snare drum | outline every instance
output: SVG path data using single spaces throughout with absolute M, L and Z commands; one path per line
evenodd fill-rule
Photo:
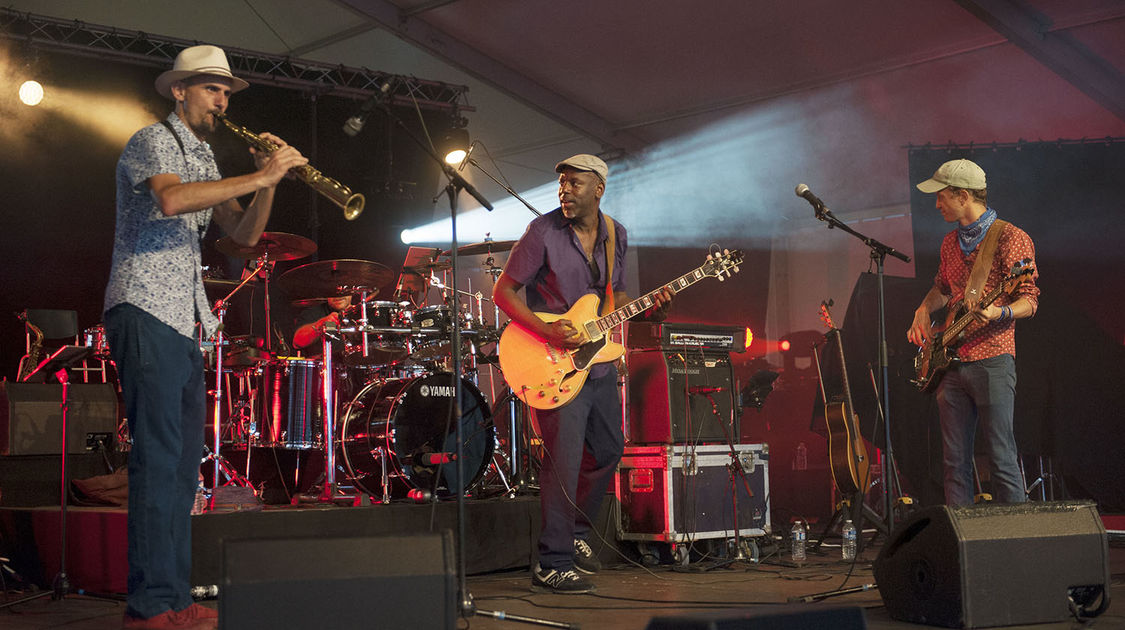
M 440 469 L 439 490 L 454 493 L 473 486 L 481 477 L 490 463 L 495 445 L 495 433 L 490 410 L 479 390 L 468 380 L 461 378 L 462 391 L 461 418 L 463 442 L 463 468 L 468 483 L 457 484 L 456 462 L 430 464 L 421 460 L 424 455 L 432 453 L 455 453 L 457 446 L 455 426 L 446 429 L 455 394 L 451 374 L 441 373 L 428 376 L 370 383 L 348 406 L 341 421 L 341 458 L 348 474 L 358 487 L 374 497 L 382 495 L 382 473 L 385 466 L 394 496 L 402 497 L 412 488 L 430 490 Z
M 260 434 L 258 445 L 294 449 L 305 449 L 316 448 L 323 444 L 322 427 L 323 391 L 322 393 L 321 361 L 297 358 L 278 358 L 265 363 L 260 370 L 254 408 Z

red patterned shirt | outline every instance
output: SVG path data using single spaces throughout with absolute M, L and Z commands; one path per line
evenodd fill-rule
M 965 331 L 962 343 L 957 347 L 957 353 L 962 361 L 975 361 L 1005 354 L 1015 355 L 1015 320 L 1008 319 L 1004 321 L 993 321 L 986 324 L 973 323 Z M 979 245 L 968 256 L 964 255 L 958 243 L 957 230 L 952 230 L 943 240 L 940 252 L 940 266 L 934 283 L 948 298 L 951 306 L 963 299 L 966 284 L 980 249 Z M 1002 279 L 1008 275 L 1016 262 L 1026 258 L 1031 260 L 1034 265 L 1034 243 L 1024 231 L 1009 223 L 1001 233 L 991 269 L 982 291 L 982 296 L 1000 283 Z M 1007 305 L 1021 297 L 1031 303 L 1034 310 L 1038 308 L 1039 289 L 1035 283 L 1038 276 L 1038 268 L 1034 267 L 1035 271 L 1025 277 L 1013 296 L 1003 292 L 993 304 L 997 306 Z

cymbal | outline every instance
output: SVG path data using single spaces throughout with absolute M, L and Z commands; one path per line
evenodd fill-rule
M 379 263 L 362 260 L 343 259 L 314 262 L 306 264 L 288 271 L 279 278 L 278 283 L 293 299 L 306 299 L 310 298 L 347 295 L 364 290 L 375 291 L 391 283 L 394 275 L 391 269 Z
M 424 263 L 412 266 L 405 266 L 402 268 L 404 272 L 420 275 L 428 275 L 432 271 L 443 271 L 451 268 L 452 264 L 448 261 L 432 261 L 434 262 Z
M 216 242 L 216 249 L 222 253 L 235 258 L 252 259 L 267 255 L 271 260 L 278 261 L 296 260 L 310 255 L 317 250 L 317 245 L 311 240 L 302 236 L 280 232 L 263 232 L 257 244 L 253 246 L 244 246 L 234 242 L 229 236 L 220 238 Z
M 516 242 L 515 240 L 507 240 L 505 241 L 484 241 L 458 247 L 457 252 L 459 256 L 465 256 L 486 254 L 497 253 L 511 250 Z M 441 256 L 449 256 L 452 250 L 447 250 L 442 252 Z

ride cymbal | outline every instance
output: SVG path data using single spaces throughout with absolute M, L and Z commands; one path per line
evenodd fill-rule
M 348 295 L 362 291 L 375 292 L 391 283 L 394 275 L 391 269 L 379 263 L 362 260 L 342 259 L 315 262 L 306 264 L 288 271 L 278 279 L 279 285 L 295 300 L 323 297 Z

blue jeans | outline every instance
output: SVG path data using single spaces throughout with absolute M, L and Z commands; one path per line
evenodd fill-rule
M 539 563 L 543 568 L 564 570 L 573 568 L 574 539 L 587 539 L 614 471 L 623 454 L 624 440 L 616 374 L 612 372 L 606 376 L 588 379 L 584 387 L 570 403 L 557 409 L 535 411 L 546 453 L 540 472 L 540 488 L 542 527 L 538 545 Z
M 203 452 L 206 403 L 202 357 L 196 341 L 182 335 L 147 312 L 127 303 L 110 309 L 103 317 L 110 349 L 116 365 L 124 397 L 129 428 L 133 443 L 128 461 L 129 484 L 127 533 L 129 562 L 127 612 L 136 617 L 150 618 L 169 610 L 182 610 L 190 605 L 191 539 L 191 513 Z
M 963 363 L 950 370 L 938 385 L 937 396 L 943 443 L 944 485 L 946 503 L 951 506 L 972 505 L 974 496 L 973 468 L 974 440 L 979 422 L 982 428 L 991 469 L 992 493 L 998 502 L 1015 503 L 1026 501 L 1025 483 L 1020 470 L 1013 426 L 1016 377 L 1014 357 L 1010 353 L 977 361 Z

